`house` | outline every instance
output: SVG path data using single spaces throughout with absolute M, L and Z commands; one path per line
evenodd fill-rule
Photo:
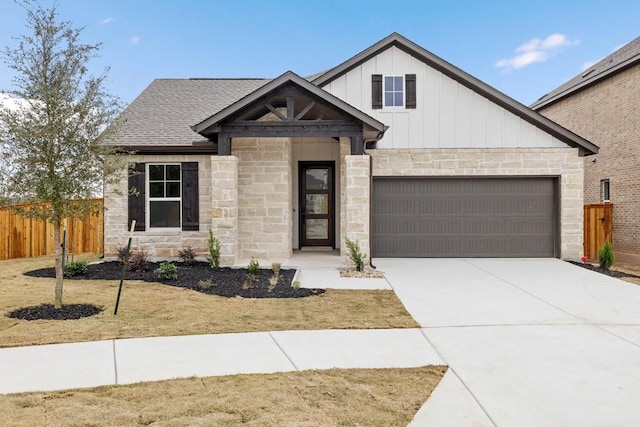
M 175 257 L 180 249 L 190 245 L 205 255 L 209 228 L 221 242 L 223 264 L 238 264 L 254 257 L 259 260 L 285 260 L 300 248 L 340 248 L 344 254 L 344 238 L 355 239 L 366 254 L 375 257 L 553 257 L 579 259 L 582 250 L 583 156 L 594 154 L 599 148 L 401 36 L 394 33 L 328 71 L 304 79 L 289 70 L 275 79 L 157 79 L 125 111 L 126 122 L 115 143 L 134 152 L 135 172 L 127 184 L 139 190 L 135 195 L 117 194 L 112 186 L 105 191 L 105 255 L 110 258 L 126 240 L 131 220 L 136 219 L 136 244 L 158 257 Z M 120 191 L 126 194 L 127 182 L 124 170 Z
M 598 155 L 584 158 L 584 204 L 613 203 L 613 242 L 617 260 L 639 263 L 640 259 L 640 157 L 640 123 L 638 119 L 640 111 L 640 36 L 536 101 L 531 108 L 598 145 L 600 149 Z

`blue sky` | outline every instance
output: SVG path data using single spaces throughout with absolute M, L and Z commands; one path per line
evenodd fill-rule
M 59 18 L 71 21 L 74 27 L 85 27 L 82 40 L 87 43 L 103 43 L 101 57 L 90 64 L 96 74 L 110 66 L 108 89 L 128 104 L 155 78 L 216 77 L 276 77 L 289 69 L 303 76 L 333 67 L 395 31 L 515 99 L 527 105 L 639 35 L 640 1 L 557 0 L 431 1 L 324 0 L 320 1 L 258 0 L 58 0 Z M 15 46 L 14 37 L 25 33 L 25 11 L 10 0 L 0 0 L 0 47 Z M 0 62 L 0 89 L 11 89 L 11 73 L 6 64 Z M 47 8 L 52 0 L 39 0 Z

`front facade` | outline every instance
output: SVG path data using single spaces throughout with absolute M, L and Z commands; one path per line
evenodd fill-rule
M 135 172 L 127 179 L 124 170 L 121 188 L 108 188 L 105 197 L 105 256 L 111 256 L 125 242 L 129 223 L 137 219 L 136 245 L 158 257 L 176 257 L 179 250 L 189 245 L 205 256 L 210 228 L 222 244 L 223 264 L 238 264 L 253 258 L 266 262 L 287 260 L 295 249 L 344 248 L 344 238 L 356 240 L 367 255 L 377 257 L 555 257 L 578 259 L 582 252 L 583 156 L 597 152 L 597 147 L 511 99 L 395 33 L 327 72 L 305 79 L 289 71 L 276 79 L 155 80 L 125 111 L 127 121 L 116 144 L 134 151 Z M 127 185 L 138 190 L 127 196 Z
M 637 151 L 640 146 L 640 125 L 638 121 L 638 106 L 640 102 L 640 38 L 637 38 L 534 103 L 532 108 L 554 121 L 597 144 L 600 148 L 598 155 L 584 158 L 584 204 L 613 203 L 613 244 L 618 260 L 640 263 L 640 175 L 638 171 L 640 160 Z

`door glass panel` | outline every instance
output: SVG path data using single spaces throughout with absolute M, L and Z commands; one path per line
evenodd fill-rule
M 318 169 L 307 169 L 305 172 L 305 184 L 307 190 L 325 190 L 329 189 L 329 172 L 327 168 L 320 168 Z
M 306 214 L 328 214 L 329 205 L 328 204 L 329 198 L 329 194 L 306 194 Z
M 328 225 L 328 219 L 306 219 L 306 239 L 328 239 L 329 232 Z

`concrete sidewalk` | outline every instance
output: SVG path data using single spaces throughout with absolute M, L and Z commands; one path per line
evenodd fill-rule
M 235 374 L 269 373 L 312 369 L 416 367 L 443 363 L 418 329 L 387 329 L 383 330 L 334 330 L 266 332 L 129 339 L 0 349 L 0 394 L 32 391 L 48 391 L 131 383 L 197 376 L 217 376 Z

